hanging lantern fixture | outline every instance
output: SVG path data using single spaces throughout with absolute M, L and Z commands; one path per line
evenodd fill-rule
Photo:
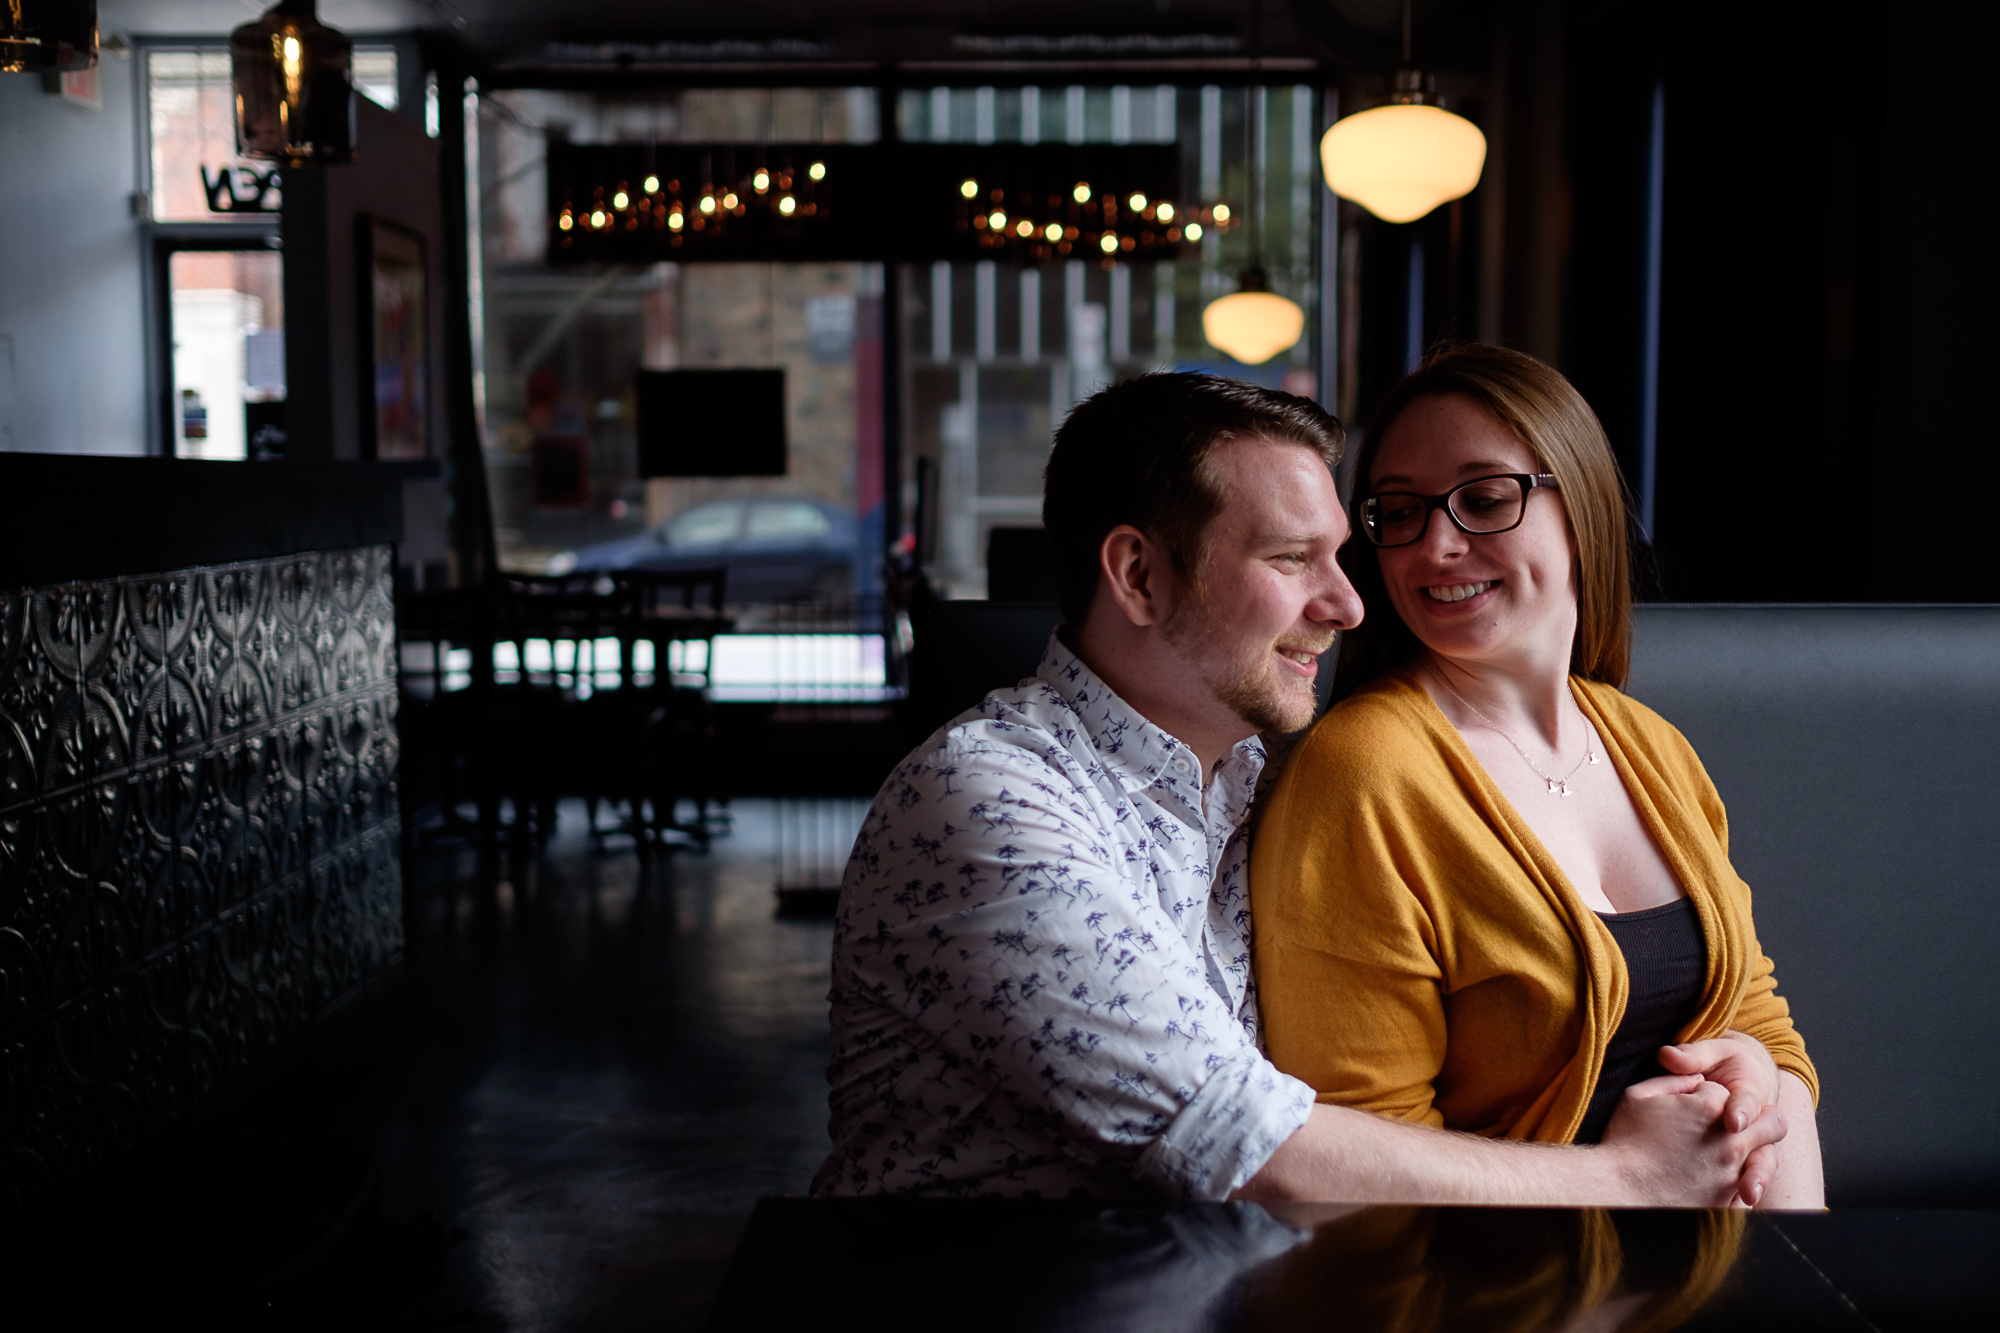
M 78 71 L 94 66 L 98 57 L 97 0 L 8 0 L 0 5 L 0 72 Z
M 1321 143 L 1322 165 L 1328 187 L 1338 196 L 1352 200 L 1386 222 L 1403 223 L 1418 220 L 1442 204 L 1467 195 L 1480 181 L 1487 147 L 1483 133 L 1473 123 L 1438 106 L 1430 75 L 1410 65 L 1410 0 L 1403 0 L 1403 67 L 1395 75 L 1391 103 L 1346 116 L 1329 128 Z
M 1203 331 L 1207 341 L 1244 365 L 1259 365 L 1297 344 L 1304 330 L 1304 312 L 1296 303 L 1269 290 L 1263 269 L 1254 267 L 1243 272 L 1237 292 L 1218 298 L 1204 309 L 1202 319 Z
M 1261 185 L 1260 162 L 1255 143 L 1246 143 L 1250 190 L 1251 253 L 1249 266 L 1241 273 L 1238 290 L 1208 303 L 1202 314 L 1203 334 L 1209 343 L 1244 365 L 1259 365 L 1296 345 L 1304 332 L 1304 312 L 1298 304 L 1270 289 L 1261 258 L 1264 202 Z M 1261 4 L 1252 7 L 1253 70 L 1257 64 L 1256 50 L 1261 46 Z M 1211 215 L 1220 224 L 1228 221 L 1231 214 L 1227 204 L 1217 203 Z M 1261 117 L 1263 109 L 1261 90 L 1252 86 L 1254 116 Z M 1191 225 L 1187 231 L 1191 238 L 1197 234 Z M 1246 136 L 1253 129 L 1246 118 Z
M 234 29 L 230 42 L 238 150 L 245 157 L 278 161 L 292 168 L 347 163 L 354 159 L 355 119 L 352 79 L 352 43 L 346 35 L 317 21 L 314 0 L 281 0 L 256 21 Z

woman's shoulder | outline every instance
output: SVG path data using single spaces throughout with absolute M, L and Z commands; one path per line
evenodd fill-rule
M 1392 673 L 1365 685 L 1327 712 L 1292 751 L 1286 776 L 1302 773 L 1322 775 L 1337 773 L 1358 784 L 1379 790 L 1384 780 L 1417 769 L 1427 769 L 1442 759 L 1437 727 L 1442 720 L 1419 683 L 1399 673 Z
M 1661 767 L 1681 771 L 1706 783 L 1707 776 L 1693 747 L 1677 727 L 1649 706 L 1611 685 L 1575 677 L 1576 688 L 1589 699 L 1603 722 L 1615 731 L 1621 744 L 1645 752 Z

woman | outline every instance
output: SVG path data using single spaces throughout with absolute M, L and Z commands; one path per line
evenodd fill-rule
M 1818 1081 L 1754 934 L 1749 891 L 1729 866 L 1725 811 L 1700 762 L 1677 730 L 1619 691 L 1627 672 L 1631 619 L 1624 490 L 1599 422 L 1571 385 L 1546 364 L 1504 348 L 1470 344 L 1436 355 L 1390 394 L 1358 455 L 1357 535 L 1345 554 L 1368 615 L 1342 642 L 1333 709 L 1295 749 L 1257 831 L 1251 877 L 1258 981 L 1270 1057 L 1332 1103 L 1476 1133 L 1551 1142 L 1597 1142 L 1627 1086 L 1660 1074 L 1660 1047 L 1746 1033 L 1771 1053 L 1788 1130 L 1763 1206 L 1823 1207 L 1814 1110 Z

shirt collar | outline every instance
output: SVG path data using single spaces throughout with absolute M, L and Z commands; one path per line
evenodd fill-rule
M 1051 634 L 1037 673 L 1078 717 L 1084 734 L 1106 770 L 1130 793 L 1158 785 L 1179 788 L 1196 810 L 1202 808 L 1198 758 L 1188 746 L 1154 724 L 1124 701 L 1062 642 L 1059 631 Z M 1230 785 L 1251 789 L 1264 764 L 1265 752 L 1260 738 L 1253 735 L 1238 743 L 1217 771 L 1244 768 L 1241 778 Z

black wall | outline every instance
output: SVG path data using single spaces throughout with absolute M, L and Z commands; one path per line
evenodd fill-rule
M 1423 340 L 1475 336 L 1515 344 L 1560 366 L 1594 404 L 1635 484 L 1643 419 L 1648 148 L 1653 86 L 1665 87 L 1665 166 L 1659 333 L 1655 574 L 1646 594 L 1690 601 L 2000 601 L 2000 553 L 1978 511 L 1954 510 L 1944 499 L 2000 487 L 2000 439 L 1983 393 L 1999 362 L 2000 246 L 1992 242 L 2000 120 L 1986 67 L 2000 47 L 2000 5 L 1764 0 L 1720 10 L 1629 1 L 1499 0 L 1490 8 L 1483 67 L 1443 68 L 1439 82 L 1489 134 L 1485 179 L 1461 205 L 1402 228 L 1361 218 L 1349 234 L 1360 244 L 1358 379 L 1343 404 L 1362 422 L 1399 371 L 1407 341 L 1407 253 L 1412 234 L 1428 247 Z M 1354 72 L 1342 80 L 1343 110 L 1359 109 L 1379 78 Z

